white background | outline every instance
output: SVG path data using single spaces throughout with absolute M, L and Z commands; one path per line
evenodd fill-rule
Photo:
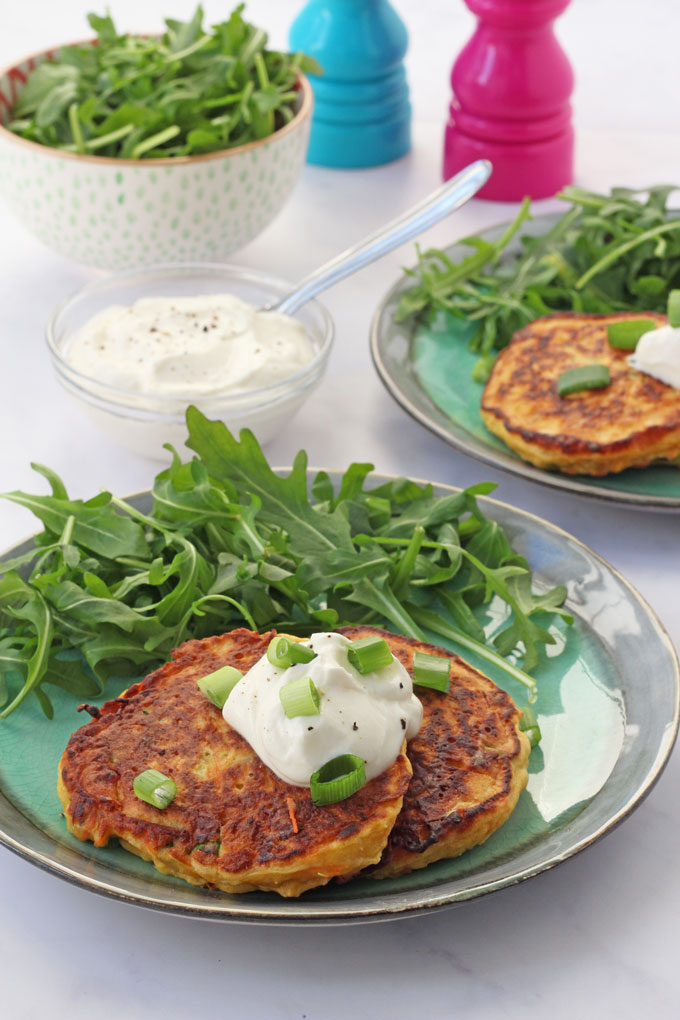
M 0 1012 L 9 1020 L 43 1017 L 220 1017 L 287 1018 L 476 1017 L 677 1017 L 680 988 L 676 948 L 679 919 L 680 771 L 675 755 L 654 792 L 630 819 L 602 842 L 558 869 L 513 889 L 440 914 L 374 926 L 306 930 L 219 925 L 153 914 L 78 891 L 0 849 Z M 336 319 L 336 343 L 325 384 L 268 451 L 273 463 L 288 464 L 299 447 L 307 448 L 311 463 L 343 468 L 352 460 L 372 460 L 377 469 L 462 485 L 489 478 L 499 482 L 498 498 L 538 513 L 575 534 L 616 566 L 646 596 L 678 646 L 680 642 L 678 516 L 614 508 L 558 493 L 503 475 L 458 454 L 407 418 L 381 387 L 369 359 L 367 336 L 372 311 L 414 252 L 409 245 L 334 288 L 323 299 Z M 575 0 L 558 22 L 558 34 L 572 61 L 578 82 L 574 97 L 578 183 L 600 189 L 680 180 L 680 64 L 677 53 L 680 18 L 676 0 Z M 32 459 L 58 470 L 74 496 L 90 496 L 104 486 L 120 494 L 148 487 L 159 465 L 126 454 L 91 429 L 53 378 L 43 340 L 45 321 L 55 304 L 93 276 L 42 247 L 0 205 L 0 490 L 44 491 L 44 483 L 29 470 Z M 287 208 L 263 235 L 232 260 L 295 280 L 437 186 L 451 62 L 471 32 L 473 20 L 461 0 L 394 0 L 411 33 L 408 68 L 414 112 L 414 147 L 408 157 L 386 167 L 351 173 L 307 167 Z M 81 3 L 28 0 L 0 8 L 0 64 L 88 33 Z M 513 207 L 477 201 L 428 233 L 424 241 L 442 244 L 511 215 Z M 120 28 L 155 31 L 163 14 L 189 17 L 192 3 L 115 0 L 110 6 Z M 285 46 L 288 27 L 302 3 L 250 0 L 246 15 L 270 30 L 272 45 Z M 0 501 L 0 546 L 7 546 L 34 529 L 31 515 Z M 205 3 L 210 22 L 228 16 L 230 4 Z

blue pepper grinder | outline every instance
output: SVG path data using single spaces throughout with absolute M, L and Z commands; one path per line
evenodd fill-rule
M 310 75 L 315 101 L 307 162 L 329 167 L 358 168 L 383 164 L 403 156 L 410 148 L 410 116 L 409 92 L 403 60 L 408 46 L 408 35 L 402 20 L 387 0 L 310 0 L 295 20 L 290 31 L 290 48 L 315 57 L 323 69 L 323 76 Z

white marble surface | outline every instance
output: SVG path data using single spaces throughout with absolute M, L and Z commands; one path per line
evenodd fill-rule
M 180 1018 L 188 1015 L 323 1020 L 338 1018 L 464 1017 L 678 1017 L 680 981 L 676 949 L 680 910 L 679 817 L 680 767 L 676 754 L 653 792 L 634 815 L 603 841 L 559 868 L 517 887 L 436 915 L 375 925 L 317 929 L 220 925 L 165 916 L 104 899 L 61 882 L 0 848 L 0 1011 L 9 1020 L 100 1017 Z M 678 515 L 652 514 L 607 506 L 544 489 L 498 473 L 462 456 L 412 422 L 382 389 L 370 361 L 366 336 L 373 308 L 413 254 L 410 245 L 334 288 L 324 300 L 336 319 L 337 339 L 324 385 L 269 450 L 272 461 L 286 465 L 303 445 L 312 463 L 344 468 L 352 459 L 371 460 L 377 468 L 461 485 L 488 478 L 497 481 L 499 498 L 537 513 L 574 533 L 617 567 L 643 594 L 680 645 Z M 74 496 L 89 496 L 105 486 L 120 494 L 149 486 L 158 465 L 128 455 L 93 431 L 53 378 L 42 335 L 52 306 L 91 277 L 89 269 L 66 263 L 29 236 L 2 207 L 0 211 L 0 489 L 44 490 L 29 462 L 48 463 L 62 475 Z M 676 58 L 678 15 L 675 0 L 575 0 L 560 22 L 560 35 L 576 69 L 577 182 L 597 188 L 680 180 L 680 66 Z M 393 0 L 413 34 L 408 66 L 416 117 L 413 152 L 393 165 L 355 173 L 307 167 L 292 200 L 277 221 L 235 260 L 294 280 L 437 186 L 450 62 L 470 30 L 471 18 L 460 0 Z M 86 4 L 30 0 L 0 13 L 0 64 L 52 43 L 82 36 Z M 510 215 L 511 207 L 477 201 L 428 233 L 426 240 L 441 244 Z M 114 0 L 110 6 L 122 26 L 154 30 L 161 14 L 189 14 L 192 3 L 147 0 L 143 11 L 129 0 Z M 287 26 L 302 3 L 250 0 L 249 16 L 271 27 L 273 43 L 284 45 Z M 34 529 L 31 515 L 0 501 L 0 546 L 6 546 Z M 230 5 L 205 3 L 210 20 L 218 20 Z

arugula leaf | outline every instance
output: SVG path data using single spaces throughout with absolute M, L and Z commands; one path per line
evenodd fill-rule
M 42 683 L 48 683 L 58 687 L 77 697 L 96 697 L 102 693 L 102 686 L 89 668 L 81 652 L 76 649 L 65 649 L 54 655 L 47 667 Z
M 241 498 L 256 495 L 261 502 L 261 515 L 263 520 L 283 530 L 309 554 L 332 554 L 338 549 L 353 549 L 349 525 L 344 515 L 335 510 L 327 514 L 319 514 L 312 508 L 307 491 L 307 455 L 301 450 L 296 456 L 290 474 L 284 479 L 273 472 L 253 434 L 247 430 L 242 431 L 240 444 L 221 421 L 210 421 L 193 406 L 187 409 L 187 424 L 189 432 L 187 446 L 196 451 L 212 476 L 232 482 Z
M 107 509 L 87 507 L 82 502 L 28 495 L 19 492 L 3 493 L 3 497 L 29 509 L 42 521 L 49 535 L 60 536 L 70 517 L 74 517 L 73 539 L 85 549 L 99 555 L 112 559 L 122 555 L 132 555 L 144 560 L 150 556 L 143 530 L 133 521 L 119 515 L 110 513 Z
M 23 662 L 23 684 L 20 691 L 0 713 L 0 719 L 5 718 L 18 706 L 31 691 L 36 689 L 43 679 L 53 638 L 52 617 L 44 599 L 40 593 L 26 584 L 16 575 L 8 574 L 2 583 L 5 595 L 9 594 L 9 600 L 14 601 L 19 595 L 24 597 L 23 603 L 18 606 L 14 605 L 6 607 L 6 612 L 20 622 L 24 621 L 31 625 L 36 637 L 26 648 L 26 655 Z
M 88 22 L 92 28 L 98 35 L 100 43 L 113 43 L 118 41 L 118 37 L 111 15 L 101 16 L 91 13 L 87 15 Z
M 397 598 L 389 585 L 387 575 L 379 575 L 368 577 L 364 577 L 353 583 L 350 591 L 342 596 L 349 602 L 354 602 L 374 610 L 383 618 L 395 625 L 398 630 L 411 636 L 422 639 L 424 635 L 421 630 L 407 610 Z
M 531 590 L 529 575 L 525 573 L 508 578 L 507 589 L 508 602 L 513 610 L 512 622 L 494 637 L 493 643 L 501 655 L 510 655 L 520 643 L 525 647 L 524 667 L 529 671 L 534 668 L 538 661 L 537 649 L 540 644 L 553 644 L 554 640 L 546 629 L 530 618 L 535 612 L 560 615 L 568 623 L 573 623 L 573 617 L 561 608 L 567 594 L 564 586 L 560 585 L 541 595 L 534 594 Z

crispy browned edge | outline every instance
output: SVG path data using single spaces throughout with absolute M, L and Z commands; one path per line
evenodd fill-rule
M 412 768 L 403 748 L 394 766 L 369 783 L 353 799 L 321 809 L 313 807 L 308 790 L 286 785 L 259 761 L 246 742 L 227 725 L 218 709 L 198 697 L 199 711 L 208 711 L 248 758 L 247 768 L 254 772 L 253 788 L 261 797 L 291 802 L 301 827 L 298 834 L 289 825 L 285 832 L 271 833 L 266 841 L 266 852 L 258 857 L 256 844 L 245 848 L 251 852 L 246 867 L 224 867 L 206 852 L 191 853 L 181 852 L 176 840 L 172 846 L 164 845 L 174 833 L 165 823 L 173 819 L 173 804 L 165 813 L 133 799 L 136 816 L 131 820 L 119 806 L 83 805 L 91 797 L 76 787 L 73 766 L 74 748 L 87 741 L 88 731 L 97 732 L 132 700 L 146 693 L 145 706 L 150 707 L 148 692 L 170 679 L 189 677 L 194 688 L 194 679 L 229 661 L 230 656 L 219 649 L 219 642 L 235 634 L 250 636 L 252 632 L 242 630 L 221 636 L 188 642 L 173 653 L 173 660 L 100 708 L 99 717 L 73 734 L 59 764 L 58 789 L 68 828 L 77 838 L 105 846 L 111 836 L 118 836 L 123 847 L 151 862 L 161 873 L 174 875 L 196 885 L 206 885 L 232 894 L 260 889 L 292 897 L 339 876 L 350 876 L 379 860 L 387 838 L 402 805 Z M 256 661 L 274 631 L 262 636 Z M 323 827 L 332 822 L 333 838 L 323 838 Z M 192 828 L 185 843 L 201 842 Z M 279 817 L 289 818 L 289 807 L 280 806 Z M 283 844 L 280 853 L 272 849 L 272 839 Z M 235 848 L 237 860 L 244 850 L 240 845 Z
M 667 321 L 667 316 L 654 312 L 625 312 L 608 315 L 563 312 L 539 318 L 515 334 L 508 346 L 499 352 L 482 396 L 480 414 L 485 426 L 525 460 L 543 469 L 560 471 L 565 474 L 581 474 L 597 476 L 620 472 L 629 468 L 643 468 L 658 461 L 675 461 L 680 455 L 680 420 L 666 424 L 636 429 L 627 436 L 611 442 L 600 442 L 596 439 L 588 440 L 566 434 L 552 435 L 511 422 L 508 414 L 495 404 L 488 402 L 488 395 L 504 366 L 505 359 L 514 356 L 516 347 L 536 337 L 536 329 L 563 321 L 582 321 L 590 325 L 632 319 L 649 318 L 662 323 Z M 666 385 L 650 378 L 651 385 L 666 389 Z
M 420 733 L 408 743 L 407 751 L 413 768 L 413 778 L 404 798 L 404 804 L 390 836 L 380 865 L 368 872 L 373 879 L 395 877 L 426 866 L 438 860 L 454 857 L 483 842 L 509 818 L 528 779 L 528 764 L 531 748 L 527 735 L 519 729 L 520 712 L 510 697 L 489 678 L 456 655 L 438 646 L 412 638 L 394 635 L 375 627 L 339 627 L 340 632 L 354 638 L 370 632 L 382 634 L 407 670 L 412 674 L 413 653 L 417 650 L 451 657 L 449 696 L 417 686 L 416 690 L 425 711 Z M 494 794 L 467 808 L 455 807 L 457 788 L 449 790 L 449 813 L 442 817 L 430 817 L 423 832 L 424 801 L 437 792 L 432 787 L 432 777 L 452 753 L 449 741 L 455 726 L 455 715 L 463 710 L 458 705 L 453 709 L 454 717 L 446 716 L 444 709 L 460 696 L 463 704 L 471 684 L 483 690 L 488 711 L 484 724 L 499 724 L 507 736 L 510 745 L 493 760 L 502 775 L 502 786 Z M 480 732 L 474 735 L 474 746 L 479 749 L 487 737 Z M 469 770 L 484 773 L 470 760 Z M 419 783 L 424 786 L 426 793 L 419 795 Z

